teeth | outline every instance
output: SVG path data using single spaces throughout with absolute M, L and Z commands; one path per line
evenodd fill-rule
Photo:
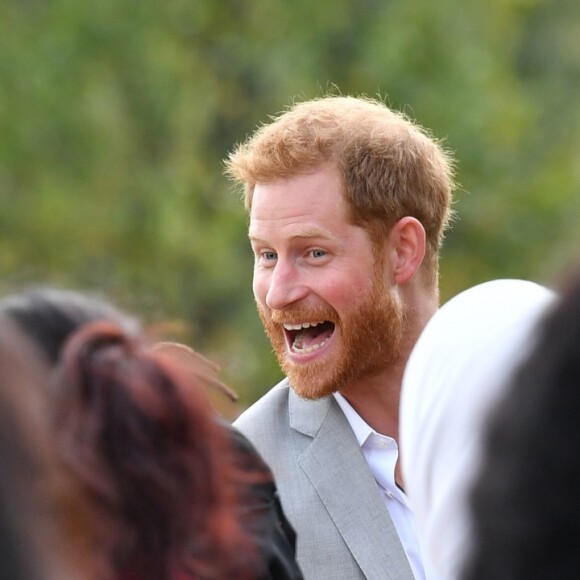
M 283 324 L 283 327 L 287 330 L 299 330 L 317 326 L 318 325 L 324 323 L 322 322 L 305 322 L 307 323 L 295 324 Z
M 298 353 L 308 353 L 313 352 L 317 350 L 323 346 L 327 341 L 329 339 L 325 340 L 319 344 L 315 344 L 309 347 L 305 348 L 299 348 L 294 345 L 293 346 L 293 350 Z

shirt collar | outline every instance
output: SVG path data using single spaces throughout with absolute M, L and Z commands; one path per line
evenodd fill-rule
M 370 436 L 374 433 L 373 429 L 366 423 L 354 409 L 343 395 L 339 391 L 332 394 L 339 405 L 351 427 L 354 433 L 360 447 L 362 447 Z

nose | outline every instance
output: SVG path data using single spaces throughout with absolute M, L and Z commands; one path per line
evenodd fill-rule
M 272 310 L 281 310 L 293 303 L 298 301 L 305 297 L 308 291 L 306 287 L 302 282 L 300 272 L 298 267 L 289 261 L 283 261 L 279 259 L 276 265 L 270 272 L 269 279 L 267 283 L 265 297 L 265 302 L 268 308 Z

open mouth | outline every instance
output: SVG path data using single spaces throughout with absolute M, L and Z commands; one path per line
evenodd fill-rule
M 292 351 L 300 354 L 312 352 L 322 347 L 330 338 L 334 331 L 335 325 L 329 321 L 322 321 L 318 322 L 308 322 L 297 324 L 283 324 L 284 329 L 287 341 Z

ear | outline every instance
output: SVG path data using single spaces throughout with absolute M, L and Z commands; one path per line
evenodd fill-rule
M 389 236 L 389 244 L 391 249 L 392 263 L 392 273 L 395 284 L 405 284 L 411 280 L 419 268 L 424 258 L 426 246 L 426 234 L 424 228 L 420 222 L 414 217 L 406 216 L 398 221 L 393 227 Z

